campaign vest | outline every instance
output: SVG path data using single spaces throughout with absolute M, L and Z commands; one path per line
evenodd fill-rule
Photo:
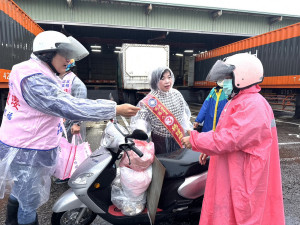
M 71 94 L 71 90 L 73 81 L 76 76 L 73 72 L 70 72 L 64 76 L 62 80 L 62 87 L 64 91 L 70 94 Z
M 52 71 L 48 67 L 46 64 L 36 58 L 32 58 L 29 60 L 13 66 L 9 80 L 9 92 L 0 130 L 0 141 L 5 144 L 13 147 L 34 150 L 50 150 L 57 147 L 62 133 L 61 118 L 49 115 L 41 112 L 29 106 L 23 97 L 21 89 L 21 84 L 24 78 L 35 75 L 40 76 L 46 76 L 55 81 L 60 88 L 61 84 Z

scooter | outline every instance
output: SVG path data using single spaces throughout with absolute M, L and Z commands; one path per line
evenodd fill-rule
M 150 224 L 149 217 L 145 209 L 141 214 L 133 216 L 127 216 L 122 214 L 119 209 L 114 206 L 111 201 L 111 185 L 116 176 L 116 172 L 117 168 L 116 163 L 122 157 L 122 153 L 127 151 L 132 150 L 142 158 L 143 153 L 135 146 L 133 139 L 148 140 L 147 134 L 140 130 L 135 130 L 131 133 L 115 120 L 111 120 L 107 124 L 100 141 L 100 147 L 95 151 L 75 171 L 68 182 L 70 189 L 65 192 L 56 202 L 53 207 L 53 213 L 51 219 L 52 225 L 87 225 L 92 223 L 97 215 L 111 224 Z M 176 218 L 190 218 L 195 215 L 199 219 L 207 176 L 208 162 L 203 166 L 199 164 L 199 153 L 186 149 L 181 149 L 168 155 L 164 155 L 157 157 L 161 163 L 166 169 L 155 219 L 155 222 L 165 221 Z

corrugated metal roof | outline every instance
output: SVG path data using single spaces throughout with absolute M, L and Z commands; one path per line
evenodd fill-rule
M 201 33 L 208 33 L 251 36 L 263 33 L 289 25 L 300 21 L 300 18 L 283 18 L 282 22 L 270 25 L 268 17 L 244 13 L 223 12 L 222 16 L 216 19 L 212 19 L 211 15 L 211 11 L 205 10 L 193 10 L 188 8 L 168 7 L 153 6 L 149 16 L 145 12 L 146 5 L 140 4 L 134 4 L 111 1 L 73 1 L 73 7 L 68 7 L 66 0 L 33 0 L 29 1 L 15 0 L 16 3 L 35 20 L 42 23 L 67 24 L 75 24 L 93 26 L 113 27 L 158 30 L 186 32 Z
M 291 17 L 300 17 L 299 12 L 289 9 L 290 10 L 280 9 L 275 9 L 283 4 L 272 4 L 276 7 L 271 7 L 265 8 L 266 4 L 258 4 L 255 2 L 253 2 L 254 6 L 249 8 L 247 4 L 238 2 L 225 2 L 227 1 L 220 2 L 214 1 L 214 2 L 194 0 L 189 0 L 185 1 L 181 0 L 113 0 L 116 2 L 128 3 L 149 4 L 164 6 L 183 8 L 187 8 L 205 10 L 222 10 L 230 12 L 243 13 L 262 15 L 282 16 Z M 96 0 L 79 0 L 82 1 L 98 1 Z M 278 12 L 281 11 L 281 13 Z

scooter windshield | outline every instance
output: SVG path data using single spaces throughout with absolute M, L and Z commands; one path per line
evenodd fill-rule
M 59 54 L 63 56 L 67 59 L 73 59 L 76 61 L 78 61 L 87 56 L 89 53 L 85 47 L 78 41 L 74 38 L 70 36 L 70 37 L 67 38 L 70 40 L 70 43 L 62 43 L 57 47 L 58 51 Z

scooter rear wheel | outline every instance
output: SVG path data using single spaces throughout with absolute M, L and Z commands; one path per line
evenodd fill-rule
M 54 213 L 52 214 L 51 221 L 52 225 L 74 225 L 77 217 L 82 209 L 81 208 L 78 208 L 58 213 Z M 97 215 L 93 212 L 91 210 L 87 209 L 79 222 L 79 225 L 89 225 L 93 222 Z

